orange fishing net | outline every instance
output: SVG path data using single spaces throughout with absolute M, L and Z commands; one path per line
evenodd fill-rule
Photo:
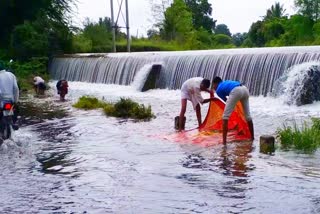
M 219 99 L 214 99 L 216 100 L 210 102 L 210 104 L 207 115 L 204 121 L 199 128 L 175 134 L 173 137 L 173 140 L 179 142 L 190 142 L 200 144 L 206 146 L 215 144 L 222 143 L 222 126 L 223 122 L 222 117 L 225 105 L 223 101 Z M 228 129 L 227 142 L 240 141 L 250 140 L 251 136 L 244 114 L 242 106 L 239 101 L 229 119 L 228 125 Z
M 242 106 L 240 102 L 238 102 L 228 121 L 228 141 L 236 141 L 247 140 L 251 138 L 251 135 L 245 118 L 244 113 Z M 207 115 L 204 121 L 199 128 L 199 132 L 215 132 L 222 133 L 222 126 L 223 122 L 222 117 L 225 105 L 224 102 L 219 99 L 215 99 L 215 100 L 210 102 L 210 104 Z

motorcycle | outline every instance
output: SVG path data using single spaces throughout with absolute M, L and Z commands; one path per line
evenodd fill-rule
M 1 117 L 0 124 L 0 137 L 1 139 L 2 137 L 2 141 L 8 139 L 12 137 L 13 124 L 14 110 L 14 106 L 12 102 L 7 100 L 4 100 L 0 101 L 0 119 Z M 2 143 L 0 138 L 0 145 Z

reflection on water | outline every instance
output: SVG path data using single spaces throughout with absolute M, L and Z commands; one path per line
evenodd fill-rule
M 223 148 L 220 155 L 221 159 L 221 168 L 225 170 L 223 174 L 230 176 L 230 175 L 240 177 L 246 177 L 248 176 L 247 171 L 253 170 L 253 166 L 248 166 L 247 161 L 251 158 L 252 146 L 252 142 L 243 142 L 241 143 L 237 143 L 234 148 L 230 151 L 228 151 L 227 147 L 223 147 Z
M 192 154 L 187 156 L 183 162 L 183 166 L 187 168 L 198 168 L 206 170 L 218 171 L 224 175 L 229 176 L 246 177 L 248 176 L 247 172 L 253 170 L 255 166 L 247 164 L 247 162 L 251 157 L 251 153 L 253 149 L 252 142 L 248 141 L 248 142 L 235 143 L 231 146 L 222 146 L 218 148 L 213 148 L 217 151 L 208 160 L 200 154 Z
M 319 152 L 313 155 L 306 155 L 279 151 L 273 156 L 258 154 L 258 142 L 231 143 L 226 146 L 216 145 L 205 147 L 190 143 L 177 143 L 152 137 L 156 134 L 169 135 L 174 132 L 172 119 L 177 113 L 179 106 L 179 93 L 174 91 L 158 90 L 145 93 L 134 92 L 125 87 L 113 91 L 116 86 L 104 88 L 100 86 L 96 88 L 90 85 L 70 83 L 69 103 L 62 104 L 69 108 L 66 115 L 35 120 L 31 117 L 29 122 L 18 131 L 14 145 L 0 154 L 1 167 L 0 174 L 0 213 L 300 213 L 320 213 L 320 191 L 318 187 L 320 181 Z M 125 95 L 145 104 L 151 104 L 157 118 L 149 122 L 138 123 L 106 117 L 101 111 L 95 110 L 87 112 L 70 108 L 72 103 L 76 98 L 85 93 L 94 94 L 112 101 Z M 261 98 L 253 98 L 253 115 L 255 119 L 258 134 L 272 132 L 285 114 L 279 110 L 277 105 L 262 107 Z M 302 118 L 306 111 L 310 115 L 317 114 L 311 109 L 290 109 L 281 110 L 290 111 Z M 192 127 L 197 123 L 193 110 L 189 108 L 187 114 L 188 122 L 187 126 Z M 262 124 L 268 124 L 267 128 Z

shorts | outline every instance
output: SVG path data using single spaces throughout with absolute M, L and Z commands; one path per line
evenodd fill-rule
M 195 91 L 194 93 L 189 93 L 186 89 L 182 88 L 181 91 L 181 99 L 186 99 L 192 102 L 192 104 L 195 111 L 198 104 L 202 104 L 203 100 L 202 96 L 201 95 L 200 90 L 199 92 Z
M 250 114 L 249 101 L 249 91 L 246 86 L 237 86 L 230 92 L 229 97 L 227 100 L 223 115 L 223 120 L 228 120 L 236 105 L 238 101 L 240 101 L 242 105 L 246 120 L 249 121 L 253 120 L 252 119 Z

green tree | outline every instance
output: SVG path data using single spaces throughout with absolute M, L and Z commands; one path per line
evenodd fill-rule
M 15 29 L 15 26 L 19 25 L 24 24 L 25 21 L 34 21 L 40 18 L 47 19 L 53 22 L 60 23 L 67 26 L 68 20 L 67 14 L 71 11 L 71 7 L 73 3 L 73 0 L 27 0 L 29 1 L 21 0 L 2 0 L 0 6 L 0 24 L 1 28 L 0 41 L 0 47 L 8 47 L 9 41 L 11 36 L 11 32 Z
M 281 18 L 285 16 L 285 11 L 286 11 L 283 6 L 282 4 L 281 6 L 279 2 L 276 2 L 275 4 L 271 6 L 271 8 L 267 10 L 266 17 L 265 15 L 264 20 L 280 19 Z
M 264 23 L 263 30 L 263 35 L 265 40 L 267 44 L 267 46 L 272 46 L 272 44 L 271 44 L 273 40 L 279 39 L 281 35 L 285 33 L 285 31 L 284 27 L 281 22 L 281 20 L 275 19 L 276 20 L 271 20 Z
M 196 32 L 195 39 L 197 42 L 194 43 L 197 44 L 197 47 L 192 48 L 195 49 L 208 49 L 213 48 L 213 34 L 209 32 L 205 29 L 203 28 L 198 29 L 200 30 L 194 31 Z
M 315 40 L 313 44 L 316 45 L 320 45 L 320 21 L 316 22 L 313 26 L 313 33 Z
M 7 49 L 9 49 L 12 56 L 17 59 L 25 60 L 32 57 L 45 56 L 51 56 L 56 54 L 67 53 L 71 52 L 72 42 L 72 34 L 70 30 L 67 26 L 60 22 L 56 22 L 53 20 L 51 20 L 46 16 L 41 13 L 39 13 L 38 17 L 34 22 L 28 21 L 15 27 L 11 34 L 10 42 Z
M 216 26 L 215 31 L 214 29 L 215 34 L 223 34 L 228 36 L 231 37 L 231 34 L 229 29 L 227 25 L 223 24 L 220 24 Z
M 112 27 L 111 18 L 107 17 L 103 18 L 100 17 L 98 23 L 97 23 L 98 25 L 106 28 L 106 31 L 111 32 L 112 32 Z M 116 37 L 118 40 L 123 39 L 127 38 L 126 37 L 126 34 L 122 32 L 121 31 L 119 26 L 117 25 L 115 25 Z
M 48 34 L 44 34 L 37 31 L 36 27 L 31 23 L 27 22 L 24 24 L 16 26 L 14 30 L 13 31 L 11 39 L 11 47 L 12 55 L 19 59 L 25 60 L 29 58 L 31 54 L 31 56 L 40 56 L 47 55 L 48 53 Z
M 296 7 L 298 8 L 299 13 L 315 21 L 318 21 L 320 17 L 320 0 L 295 0 L 294 2 Z
M 161 33 L 163 37 L 167 40 L 178 40 L 176 41 L 182 42 L 186 41 L 188 34 L 193 31 L 192 16 L 191 12 L 189 12 L 188 8 L 183 0 L 174 0 L 170 7 L 169 6 L 165 12 L 165 18 L 162 26 Z
M 92 41 L 84 36 L 81 32 L 80 34 L 74 35 L 72 41 L 72 52 L 79 53 L 87 53 L 92 52 Z
M 292 17 L 285 22 L 284 26 L 285 30 L 284 34 L 280 36 L 280 43 L 277 45 L 310 45 L 313 41 L 314 40 L 313 33 L 313 29 L 314 21 L 309 18 L 304 16 L 298 15 L 293 15 Z
M 242 46 L 242 45 L 246 39 L 247 39 L 248 35 L 247 33 L 237 33 L 232 35 L 233 44 L 237 46 L 238 47 Z
M 208 3 L 208 0 L 185 0 L 185 2 L 192 14 L 192 19 L 194 28 L 198 30 L 202 28 L 208 31 L 208 32 L 212 32 L 215 28 L 216 20 L 213 20 L 212 15 L 212 7 L 210 3 Z
M 234 46 L 232 42 L 232 38 L 224 34 L 215 34 L 217 35 L 213 35 L 213 46 L 216 48 L 229 48 L 234 47 Z
M 258 21 L 252 24 L 248 33 L 248 39 L 251 41 L 247 43 L 249 43 L 253 45 L 254 46 L 258 47 L 262 47 L 264 46 L 266 41 L 265 41 L 263 29 L 263 24 L 265 24 L 261 21 Z
M 154 29 L 150 29 L 147 31 L 147 35 L 149 39 L 153 39 L 158 38 L 160 33 L 159 32 L 158 30 Z
M 84 24 L 83 36 L 88 39 L 91 40 L 92 44 L 92 51 L 95 52 L 102 52 L 111 51 L 112 45 L 112 34 L 109 30 L 108 32 L 108 28 L 105 24 L 92 22 L 87 18 Z

